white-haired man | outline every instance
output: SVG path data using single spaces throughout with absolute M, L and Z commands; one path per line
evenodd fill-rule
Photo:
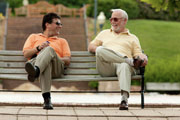
M 121 9 L 114 9 L 113 8 L 112 13 L 110 20 L 111 24 L 111 29 L 108 29 L 104 30 L 98 34 L 94 40 L 89 44 L 89 51 L 93 53 L 96 53 L 96 64 L 97 69 L 101 76 L 118 76 L 121 92 L 122 97 L 119 109 L 122 110 L 128 110 L 128 100 L 130 91 L 131 81 L 131 76 L 136 73 L 136 68 L 137 70 L 140 66 L 144 66 L 147 65 L 148 59 L 146 55 L 142 53 L 141 47 L 138 38 L 134 35 L 130 33 L 128 29 L 126 29 L 126 24 L 128 20 L 128 17 L 127 12 Z

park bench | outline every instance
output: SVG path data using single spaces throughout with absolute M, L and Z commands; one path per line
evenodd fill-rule
M 65 70 L 65 76 L 62 78 L 57 78 L 52 80 L 55 81 L 63 81 L 61 82 L 76 81 L 117 81 L 117 77 L 101 77 L 98 73 L 96 69 L 96 62 L 95 55 L 86 51 L 72 51 L 71 64 Z M 27 80 L 27 74 L 24 68 L 25 66 L 25 61 L 27 61 L 24 57 L 22 51 L 15 51 L 5 50 L 1 50 L 0 53 L 0 80 Z M 140 75 L 138 75 L 132 76 L 132 80 L 138 80 L 141 84 L 141 90 L 139 91 L 133 91 L 136 92 L 140 92 L 141 94 L 141 108 L 144 108 L 144 68 L 140 68 Z

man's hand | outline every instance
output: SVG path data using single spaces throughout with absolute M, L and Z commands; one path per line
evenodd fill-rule
M 94 44 L 90 43 L 88 49 L 89 52 L 94 53 L 96 52 L 96 48 L 99 47 Z
M 70 63 L 71 57 L 65 56 L 66 57 L 62 57 L 61 60 L 64 61 L 65 65 L 67 65 L 67 67 Z
M 148 58 L 145 54 L 141 54 L 137 56 L 141 57 L 139 58 L 142 59 L 144 62 L 140 65 L 142 66 L 146 66 L 148 62 Z
M 40 51 L 41 50 L 46 47 L 49 46 L 50 43 L 47 41 L 45 42 L 44 42 L 40 45 L 39 46 Z

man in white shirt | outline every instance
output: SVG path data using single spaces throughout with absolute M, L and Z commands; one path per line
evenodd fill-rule
M 94 40 L 89 44 L 89 51 L 93 53 L 96 53 L 96 64 L 97 69 L 101 76 L 118 76 L 121 92 L 122 97 L 119 109 L 122 110 L 128 110 L 128 100 L 130 91 L 131 81 L 131 77 L 136 71 L 140 66 L 144 66 L 147 65 L 148 59 L 146 55 L 142 53 L 142 50 L 140 45 L 139 40 L 136 36 L 130 33 L 128 29 L 125 28 L 126 24 L 128 20 L 128 16 L 126 12 L 124 10 L 120 9 L 114 9 L 113 8 L 112 13 L 110 20 L 111 24 L 111 29 L 108 29 L 104 30 L 98 34 Z

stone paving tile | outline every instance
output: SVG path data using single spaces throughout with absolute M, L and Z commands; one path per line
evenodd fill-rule
M 78 120 L 77 117 L 71 117 L 57 116 L 48 116 L 48 120 Z
M 169 117 L 168 120 L 180 120 L 180 117 Z
M 17 120 L 17 119 L 16 115 L 0 115 L 0 120 Z
M 132 109 L 128 111 L 130 112 L 134 115 L 132 116 L 163 116 L 163 115 L 156 111 L 153 110 L 155 109 L 135 109 L 137 110 Z
M 79 110 L 99 110 L 99 107 L 73 107 L 74 109 Z
M 155 109 L 156 112 L 158 112 L 164 116 L 176 116 L 180 117 L 180 109 L 168 108 L 162 108 L 160 109 Z
M 76 108 L 76 106 L 74 109 L 75 113 L 79 116 L 83 115 L 91 117 L 96 116 L 105 116 L 102 111 L 98 108 L 93 108 L 95 107 L 91 108 L 86 108 L 88 107 L 84 108 L 86 107 L 80 107 Z
M 105 117 L 78 117 L 78 120 L 109 120 Z
M 69 115 L 67 116 L 76 115 L 72 107 L 58 107 L 57 109 L 55 106 L 53 110 L 48 110 L 47 113 L 49 115 L 67 115 L 65 116 Z
M 33 114 L 31 115 L 35 114 L 42 115 L 46 115 L 47 110 L 45 110 L 40 107 L 32 108 L 34 107 L 25 107 L 27 108 L 22 108 L 19 112 L 19 114 Z
M 39 116 L 25 115 L 19 115 L 18 118 L 18 120 L 47 120 L 47 116 Z
M 138 117 L 138 120 L 170 120 L 166 118 L 156 118 L 152 117 L 154 118 L 150 117 Z
M 17 114 L 20 108 L 12 107 L 0 107 L 0 113 L 3 114 Z
M 135 117 L 108 117 L 108 120 L 139 120 Z
M 122 110 L 124 111 L 117 109 L 113 108 L 115 109 L 106 109 L 100 108 L 102 112 L 106 115 L 111 116 L 126 116 L 124 117 L 128 116 L 132 116 L 134 115 L 130 112 L 126 110 Z

